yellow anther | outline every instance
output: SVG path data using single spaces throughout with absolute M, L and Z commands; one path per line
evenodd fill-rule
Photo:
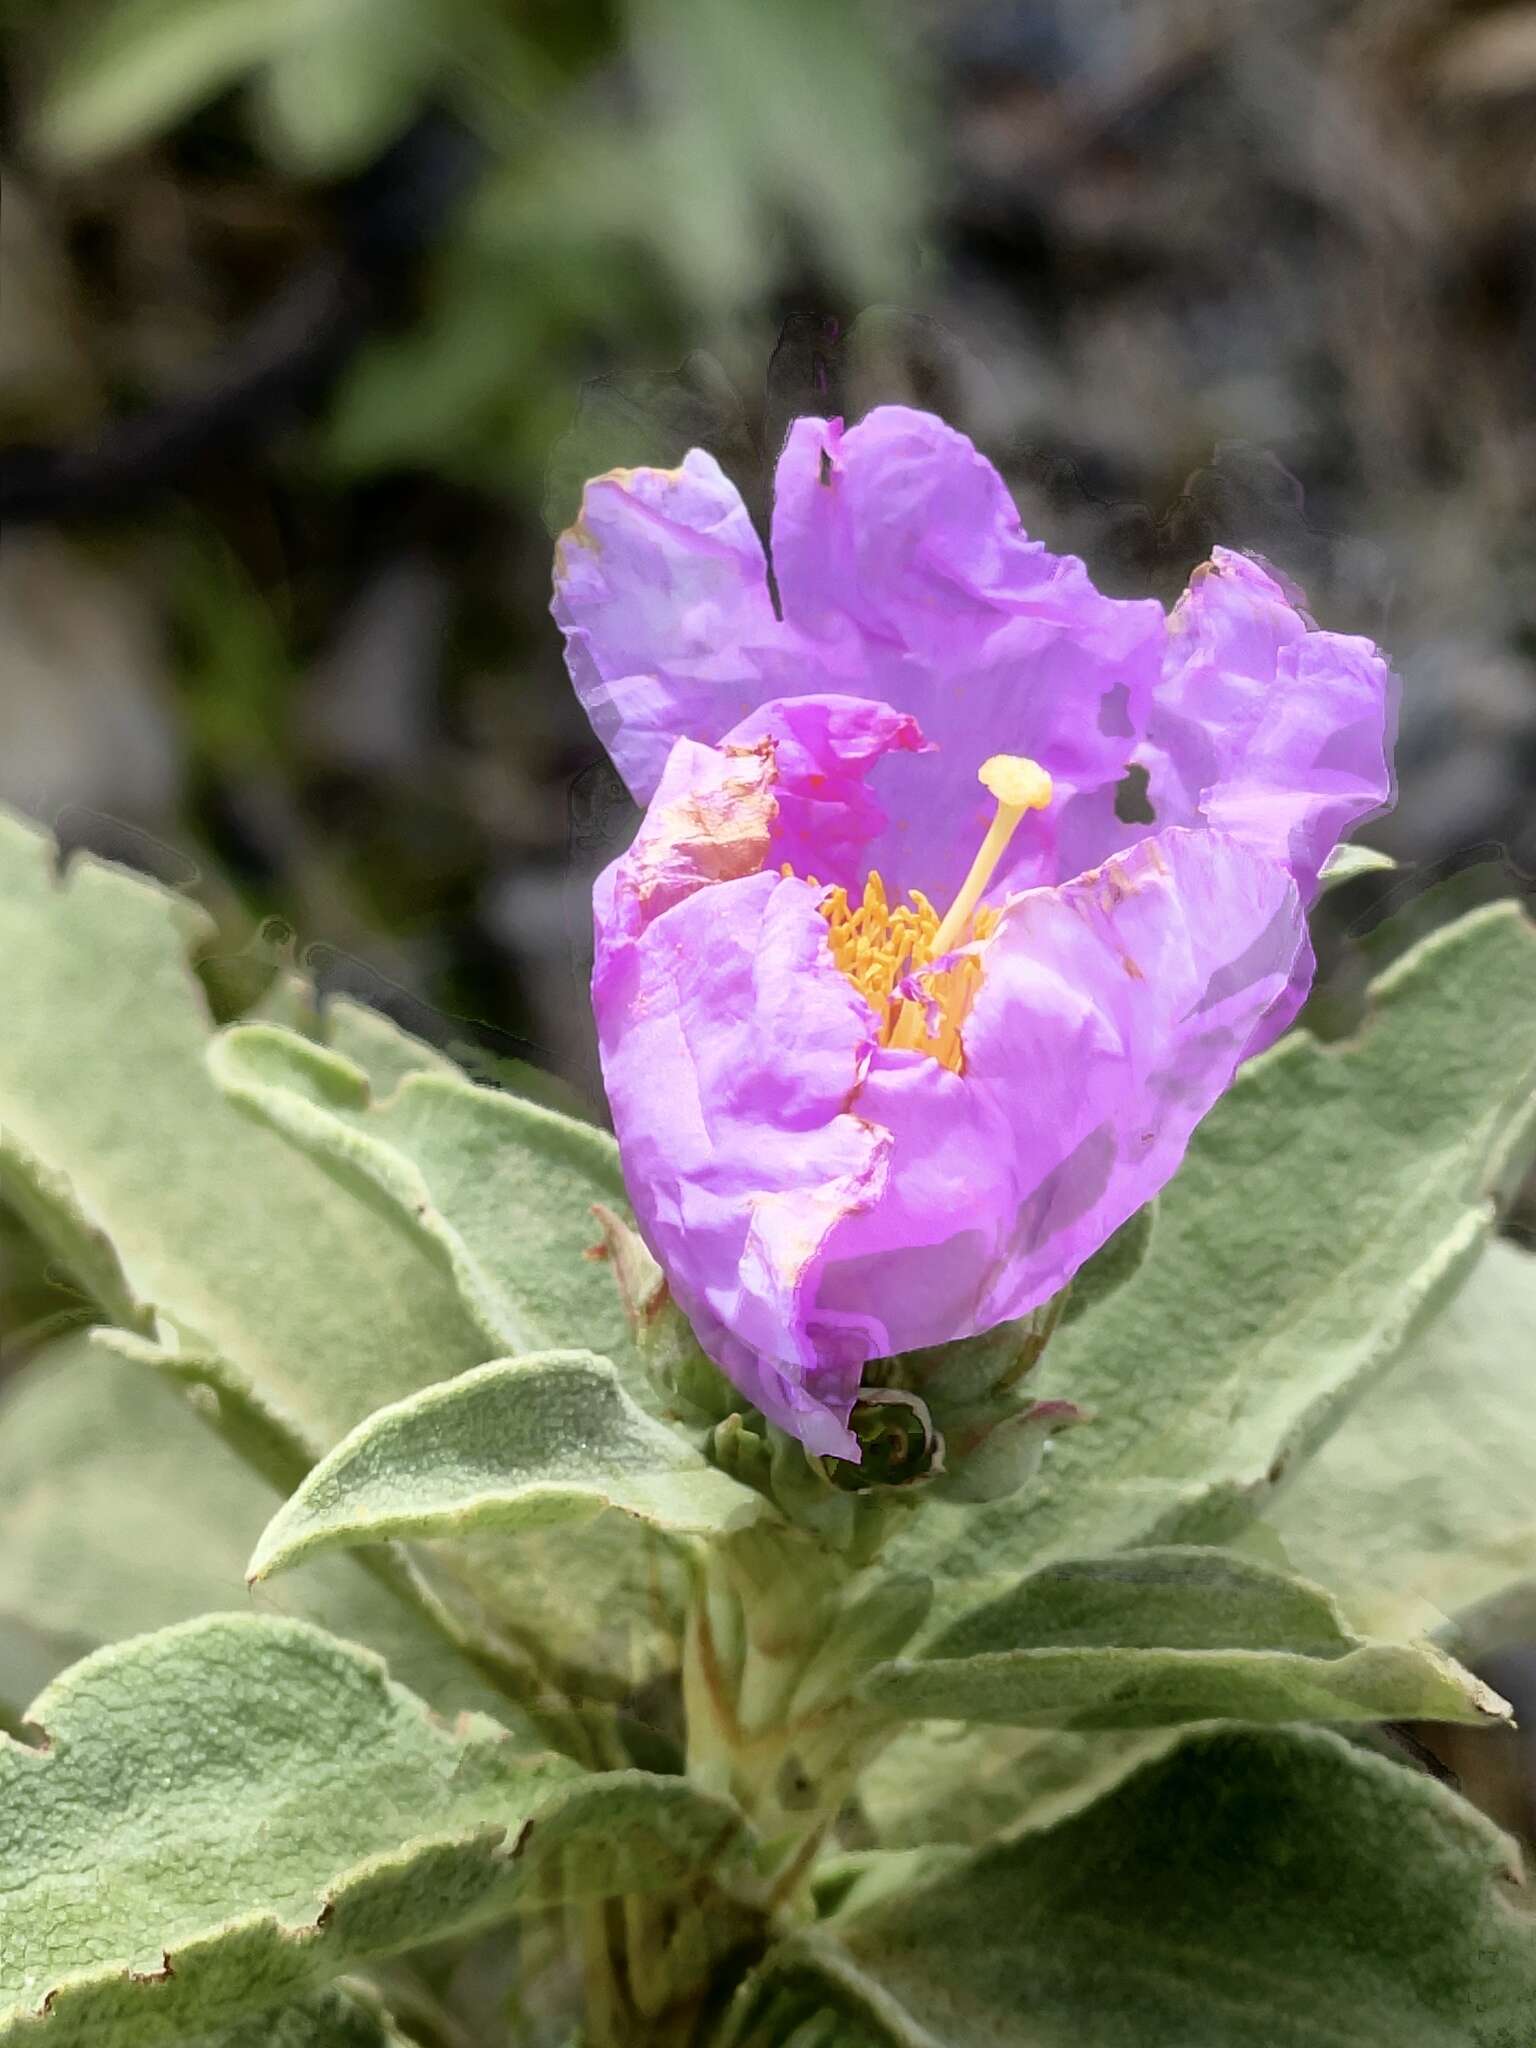
M 978 778 L 998 802 L 998 810 L 961 889 L 943 919 L 921 891 L 911 890 L 908 903 L 890 904 L 880 872 L 871 869 L 857 903 L 842 885 L 829 889 L 818 906 L 827 923 L 832 960 L 879 1014 L 881 1044 L 924 1051 L 957 1074 L 963 1067 L 962 1027 L 983 976 L 982 962 L 972 953 L 947 968 L 934 972 L 929 964 L 967 943 L 987 940 L 998 926 L 998 910 L 977 907 L 1021 818 L 1031 810 L 1045 808 L 1052 796 L 1051 777 L 1029 758 L 999 755 L 982 764 Z M 897 983 L 918 977 L 923 999 L 896 998 Z M 787 864 L 780 871 L 788 878 L 794 872 Z

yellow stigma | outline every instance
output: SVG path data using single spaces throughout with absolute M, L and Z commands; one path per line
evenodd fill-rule
M 1050 776 L 1028 757 L 1000 755 L 989 758 L 978 771 L 978 779 L 997 800 L 997 810 L 968 874 L 936 934 L 933 952 L 938 956 L 965 942 L 972 914 L 1024 814 L 1047 806 L 1054 790 Z
M 983 975 L 980 958 L 970 954 L 940 972 L 924 972 L 930 962 L 967 943 L 987 939 L 998 924 L 997 910 L 976 908 L 1019 822 L 1028 811 L 1046 807 L 1052 796 L 1050 775 L 1026 757 L 998 755 L 983 763 L 978 778 L 997 801 L 998 809 L 963 885 L 943 918 L 920 891 L 911 890 L 908 904 L 890 904 L 879 872 L 868 874 L 861 899 L 852 903 L 844 887 L 831 888 L 819 906 L 827 921 L 833 960 L 881 1017 L 880 1043 L 925 1052 L 958 1074 L 964 1065 L 961 1029 Z M 894 998 L 898 981 L 920 974 L 924 1000 Z
M 978 771 L 978 779 L 999 804 L 1021 815 L 1032 810 L 1043 809 L 1052 801 L 1053 785 L 1051 776 L 1033 760 L 1022 756 L 996 755 L 985 761 Z

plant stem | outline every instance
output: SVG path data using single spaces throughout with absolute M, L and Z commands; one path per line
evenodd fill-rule
M 581 1961 L 587 2048 L 626 2048 L 626 2001 L 615 1972 L 615 1956 L 606 1901 L 586 1902 L 572 1908 L 573 1946 Z

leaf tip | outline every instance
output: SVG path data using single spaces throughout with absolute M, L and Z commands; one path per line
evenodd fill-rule
M 248 1589 L 253 1589 L 282 1569 L 287 1560 L 283 1546 L 269 1541 L 270 1531 L 263 1534 L 252 1554 L 246 1569 L 245 1582 Z

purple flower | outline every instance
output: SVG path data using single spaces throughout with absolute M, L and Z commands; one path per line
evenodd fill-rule
M 646 815 L 634 844 L 598 881 L 594 1002 L 614 1124 L 639 1224 L 706 1350 L 760 1409 L 818 1453 L 858 1457 L 847 1419 L 865 1361 L 981 1331 L 1044 1300 L 1177 1169 L 1191 1132 L 1249 1053 L 1289 1023 L 1311 979 L 1304 912 L 1339 835 L 1389 798 L 1387 666 L 1369 642 L 1316 631 L 1270 571 L 1219 550 L 1174 610 L 1101 597 L 1080 564 L 1025 538 L 1002 480 L 966 439 L 929 415 L 884 407 L 853 428 L 802 418 L 778 466 L 770 586 L 763 548 L 739 497 L 710 456 L 694 450 L 678 471 L 618 471 L 594 481 L 558 553 L 555 606 L 577 691 Z M 1142 768 L 1154 823 L 1122 823 L 1128 770 Z

